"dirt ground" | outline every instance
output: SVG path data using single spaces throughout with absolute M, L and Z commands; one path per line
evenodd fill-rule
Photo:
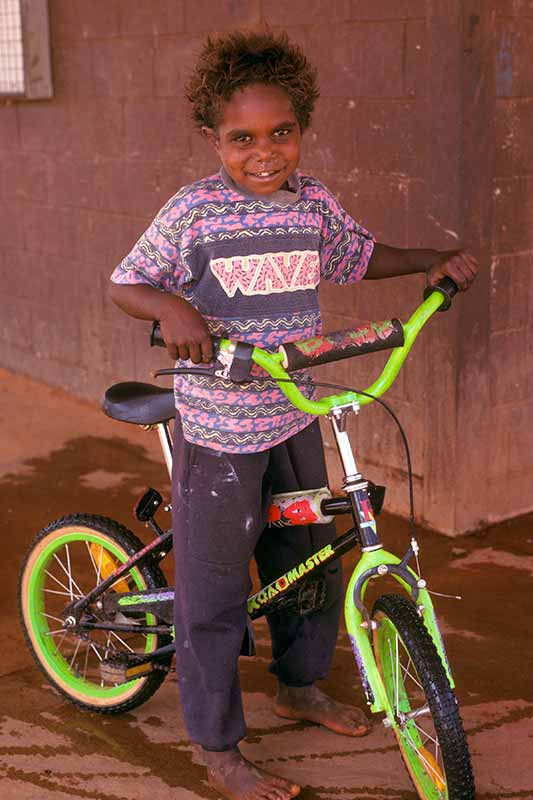
M 0 370 L 0 420 L 2 435 L 0 458 L 0 492 L 3 557 L 0 562 L 2 642 L 0 668 L 0 797 L 4 800 L 172 800 L 215 800 L 218 794 L 208 787 L 183 727 L 174 675 L 170 676 L 152 699 L 132 713 L 110 718 L 81 713 L 51 689 L 33 663 L 20 630 L 16 608 L 17 575 L 24 552 L 39 529 L 54 518 L 76 510 L 116 517 L 147 541 L 147 532 L 132 519 L 131 508 L 145 486 L 154 485 L 168 497 L 168 483 L 155 434 L 110 421 L 94 407 L 30 381 Z M 433 533 L 420 531 L 423 574 L 434 591 L 463 596 L 461 601 L 434 597 L 457 683 L 457 692 L 472 753 L 479 800 L 515 800 L 533 797 L 533 661 L 530 635 L 533 612 L 533 518 L 529 516 L 452 540 Z M 302 800 L 370 799 L 375 800 L 410 800 L 416 797 L 390 735 L 376 718 L 371 735 L 355 741 L 307 724 L 278 720 L 272 713 L 273 678 L 268 674 L 269 650 L 265 624 L 257 624 L 258 654 L 254 659 L 241 659 L 241 675 L 249 729 L 243 751 L 256 763 L 302 784 Z M 343 631 L 326 689 L 337 699 L 364 704 L 348 639 Z M 409 538 L 406 522 L 383 514 L 378 522 L 387 548 L 402 553 Z M 354 559 L 347 556 L 344 567 L 347 576 Z

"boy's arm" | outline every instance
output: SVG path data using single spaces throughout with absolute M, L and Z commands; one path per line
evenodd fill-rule
M 434 285 L 437 281 L 446 276 L 450 277 L 462 292 L 468 289 L 474 280 L 478 270 L 478 264 L 475 258 L 463 250 L 440 251 L 427 249 L 400 249 L 381 244 L 376 242 L 365 276 L 366 279 L 378 279 L 418 273 L 426 273 L 428 285 Z
M 112 301 L 129 315 L 139 319 L 160 321 L 161 332 L 169 353 L 173 359 L 191 359 L 193 363 L 210 362 L 213 357 L 213 349 L 211 337 L 205 321 L 199 312 L 189 303 L 179 296 L 160 291 L 146 284 L 119 284 L 111 282 L 109 293 Z

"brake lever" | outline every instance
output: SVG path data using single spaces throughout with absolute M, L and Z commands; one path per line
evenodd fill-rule
M 217 377 L 236 383 L 242 383 L 251 379 L 250 373 L 252 362 L 253 345 L 242 342 L 232 342 L 228 348 L 221 348 L 221 339 L 213 337 L 214 357 L 212 363 L 201 367 L 194 366 L 188 367 L 179 367 L 163 369 L 154 372 L 154 377 L 179 374 L 188 374 L 207 377 Z M 153 323 L 150 340 L 151 346 L 165 346 L 160 334 L 158 323 Z

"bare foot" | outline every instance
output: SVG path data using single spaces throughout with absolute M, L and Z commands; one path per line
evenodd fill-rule
M 282 778 L 271 775 L 259 769 L 243 757 L 238 748 L 226 751 L 203 751 L 204 762 L 207 768 L 209 785 L 216 789 L 225 798 L 229 800 L 289 800 L 299 794 L 301 787 Z
M 310 721 L 319 724 L 339 734 L 355 737 L 363 736 L 369 732 L 370 724 L 364 712 L 355 707 L 339 703 L 326 695 L 314 685 L 303 687 L 289 687 L 278 681 L 278 690 L 274 706 L 275 713 L 280 717 L 289 719 Z

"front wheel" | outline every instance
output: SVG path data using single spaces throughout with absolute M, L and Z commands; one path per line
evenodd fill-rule
M 377 600 L 373 609 L 373 617 L 377 624 L 374 633 L 374 649 L 377 663 L 394 715 L 393 728 L 405 763 L 420 798 L 427 800 L 475 800 L 475 788 L 469 752 L 456 699 L 437 650 L 412 601 L 400 595 L 384 595 Z
M 37 663 L 51 682 L 64 696 L 83 709 L 103 713 L 126 712 L 146 701 L 161 684 L 166 675 L 165 671 L 156 670 L 143 677 L 123 683 L 110 681 L 101 670 L 101 665 L 106 659 L 126 654 L 145 655 L 171 641 L 170 637 L 163 635 L 107 630 L 79 630 L 66 628 L 64 624 L 64 608 L 85 595 L 143 547 L 142 542 L 125 527 L 110 519 L 94 515 L 75 514 L 55 521 L 42 530 L 31 545 L 21 569 L 19 584 L 19 608 L 22 625 L 29 647 Z M 126 592 L 165 586 L 166 582 L 160 568 L 148 559 L 144 559 L 112 585 L 106 592 Z M 109 619 L 102 612 L 101 621 L 107 623 L 122 623 L 132 621 L 118 616 Z M 146 626 L 156 624 L 154 615 L 146 614 L 136 620 Z

